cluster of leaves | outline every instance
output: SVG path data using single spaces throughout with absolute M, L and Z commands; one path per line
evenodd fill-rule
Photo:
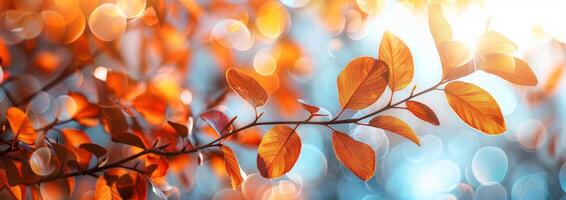
M 263 106 L 268 102 L 270 95 L 257 79 L 239 69 L 231 68 L 226 71 L 226 81 L 229 87 L 253 107 L 256 114 L 254 122 L 241 126 L 236 126 L 237 116 L 230 118 L 227 114 L 217 110 L 208 110 L 200 114 L 197 119 L 207 123 L 204 127 L 197 126 L 188 110 L 186 120 L 163 123 L 167 116 L 167 105 L 179 106 L 179 101 L 159 89 L 170 86 L 151 81 L 136 80 L 124 73 L 112 71 L 105 77 L 105 81 L 95 80 L 98 102 L 92 104 L 84 94 L 73 92 L 68 93 L 76 105 L 76 111 L 72 118 L 60 121 L 56 120 L 44 127 L 35 130 L 30 119 L 20 106 L 30 102 L 34 94 L 6 110 L 7 126 L 2 131 L 2 143 L 0 179 L 0 187 L 8 189 L 10 195 L 18 199 L 23 199 L 29 186 L 34 199 L 44 196 L 68 198 L 74 189 L 76 175 L 97 177 L 95 193 L 95 199 L 146 199 L 148 183 L 161 189 L 166 184 L 165 176 L 170 170 L 183 174 L 179 168 L 187 167 L 192 158 L 186 154 L 197 154 L 198 163 L 208 159 L 229 176 L 233 188 L 237 188 L 244 180 L 235 152 L 227 143 L 232 142 L 242 145 L 258 146 L 257 165 L 260 174 L 267 178 L 277 178 L 290 171 L 297 160 L 301 151 L 302 142 L 297 130 L 300 125 L 316 125 L 328 127 L 332 133 L 332 146 L 337 159 L 362 180 L 368 181 L 375 173 L 375 152 L 369 145 L 353 139 L 346 133 L 336 129 L 333 125 L 354 123 L 358 125 L 375 127 L 400 135 L 420 146 L 419 137 L 406 122 L 394 116 L 381 114 L 391 109 L 406 109 L 416 117 L 437 127 L 441 123 L 434 111 L 424 103 L 414 100 L 418 96 L 437 90 L 444 91 L 448 104 L 463 122 L 483 133 L 496 135 L 506 131 L 505 121 L 498 105 L 490 94 L 476 85 L 455 80 L 480 70 L 496 75 L 512 83 L 525 86 L 537 85 L 537 80 L 530 68 L 525 62 L 512 56 L 517 47 L 505 36 L 489 30 L 482 35 L 474 52 L 461 42 L 452 40 L 451 27 L 444 18 L 440 4 L 431 4 L 429 8 L 429 25 L 441 60 L 443 76 L 437 84 L 417 92 L 417 86 L 410 87 L 414 74 L 413 58 L 410 50 L 400 38 L 389 32 L 385 32 L 380 44 L 377 57 L 361 57 L 353 59 L 337 77 L 338 101 L 342 109 L 334 118 L 326 121 L 310 120 L 323 115 L 318 107 L 299 100 L 300 104 L 308 114 L 307 119 L 294 121 L 261 121 L 262 113 L 257 113 L 257 108 Z M 391 92 L 388 104 L 366 115 L 356 118 L 340 119 L 341 114 L 346 110 L 360 111 L 367 108 L 381 98 L 388 88 Z M 94 143 L 83 128 L 97 126 L 100 122 L 111 141 L 108 147 Z M 215 139 L 200 145 L 194 134 L 208 132 Z M 411 88 L 410 95 L 393 103 L 393 96 L 396 92 Z M 273 125 L 262 137 L 252 128 L 267 125 Z M 59 125 L 75 121 L 81 128 L 71 128 L 57 129 Z M 47 132 L 53 130 L 59 133 L 64 142 L 47 137 Z M 139 113 L 152 129 L 143 128 L 135 115 Z M 124 147 L 130 152 L 126 157 L 118 153 L 117 147 Z M 163 191 L 154 189 L 162 197 Z

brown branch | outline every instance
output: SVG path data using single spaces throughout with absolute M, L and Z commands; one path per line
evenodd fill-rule
M 204 145 L 191 149 L 182 149 L 178 151 L 163 151 L 164 148 L 154 147 L 147 149 L 118 161 L 101 166 L 97 166 L 86 170 L 82 170 L 74 172 L 49 176 L 45 177 L 33 182 L 21 183 L 24 185 L 33 185 L 45 182 L 47 182 L 63 178 L 67 178 L 76 176 L 91 175 L 112 168 L 120 168 L 137 171 L 137 172 L 144 173 L 142 171 L 128 167 L 125 164 L 138 158 L 148 154 L 152 154 L 164 156 L 174 156 L 194 153 L 208 148 L 221 146 L 220 142 L 224 139 L 229 137 L 242 131 L 257 126 L 272 125 L 293 124 L 297 126 L 302 125 L 318 125 L 327 127 L 333 130 L 336 130 L 331 125 L 356 123 L 354 124 L 360 124 L 360 121 L 394 108 L 407 101 L 427 93 L 435 90 L 440 86 L 448 82 L 449 81 L 444 80 L 429 88 L 417 93 L 412 93 L 407 97 L 395 103 L 386 105 L 380 109 L 366 115 L 356 118 L 337 120 L 339 119 L 333 119 L 326 121 L 312 121 L 308 120 L 302 121 L 280 121 L 258 122 L 261 115 L 257 115 L 255 120 L 249 124 L 234 130 Z M 312 115 L 309 119 L 313 117 Z

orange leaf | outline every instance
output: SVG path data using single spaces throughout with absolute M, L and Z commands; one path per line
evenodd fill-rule
M 108 185 L 105 176 L 100 176 L 97 181 L 96 183 L 96 187 L 94 197 L 95 200 L 120 200 L 122 199 L 115 184 Z
M 107 154 L 107 150 L 103 147 L 102 147 L 99 145 L 92 143 L 84 143 L 79 146 L 80 149 L 83 149 L 88 151 L 93 154 L 97 157 L 100 158 Z
M 277 125 L 269 130 L 263 137 L 259 146 L 258 151 L 257 162 L 258 168 L 262 176 L 268 178 L 274 178 L 279 177 L 291 170 L 298 158 L 300 153 L 302 144 L 300 138 L 294 129 L 287 126 Z
M 204 120 L 210 127 L 214 129 L 219 136 L 221 136 L 227 133 L 233 129 L 232 125 L 233 121 L 228 118 L 225 114 L 219 111 L 215 110 L 210 110 L 200 115 L 200 118 Z
M 340 74 L 337 79 L 338 93 L 339 101 L 342 108 L 348 108 L 354 110 L 361 110 L 371 105 L 381 96 L 385 89 L 389 78 L 389 72 L 386 64 L 382 61 L 369 57 L 360 57 L 351 61 Z
M 144 149 L 146 149 L 146 146 L 141 137 L 135 134 L 124 132 L 126 133 L 122 133 L 114 135 L 111 138 L 112 141 L 119 143 L 135 146 Z
M 0 195 L 5 194 L 4 192 L 1 192 L 3 190 L 7 190 L 7 191 L 12 198 L 13 199 L 15 199 L 20 200 L 25 199 L 25 194 L 23 190 L 23 186 L 10 186 L 6 183 L 8 183 L 8 178 L 5 170 L 0 170 L 0 187 Z
M 486 91 L 475 85 L 468 83 L 457 81 L 448 84 L 444 89 L 448 103 L 460 118 L 468 125 L 484 133 L 497 135 L 506 131 L 506 125 L 500 109 L 494 98 Z
M 444 17 L 441 3 L 431 3 L 428 8 L 428 16 L 429 28 L 430 30 L 436 45 L 438 47 L 444 42 L 452 40 L 452 29 Z
M 301 107 L 312 115 L 313 114 L 317 113 L 320 109 L 319 107 L 312 105 L 311 105 L 307 103 L 303 100 L 302 99 L 298 99 L 297 101 L 301 106 Z
M 168 124 L 179 134 L 179 136 L 183 137 L 187 137 L 188 135 L 188 128 L 184 125 L 175 122 L 169 121 L 168 120 Z
M 266 91 L 255 79 L 250 76 L 239 70 L 234 68 L 229 68 L 226 73 L 226 79 L 230 87 L 235 91 L 245 100 L 253 106 L 258 107 L 264 105 L 268 99 L 268 95 Z
M 147 91 L 140 95 L 136 97 L 133 101 L 133 105 L 137 111 L 141 113 L 142 116 L 151 124 L 156 125 L 160 125 L 165 120 L 165 116 L 167 108 L 166 101 L 162 98 L 151 91 L 147 89 Z
M 94 126 L 96 125 L 98 120 L 98 116 L 100 109 L 95 105 L 89 102 L 87 98 L 82 94 L 74 92 L 69 92 L 69 96 L 75 101 L 76 107 L 76 112 L 73 118 L 80 124 L 84 126 Z
M 482 55 L 486 55 L 495 53 L 499 53 L 508 55 L 512 55 L 517 49 L 517 46 L 509 39 L 501 34 L 494 31 L 488 31 L 481 36 L 476 44 L 476 51 Z
M 413 114 L 420 119 L 430 123 L 436 126 L 440 124 L 438 119 L 434 111 L 426 105 L 422 103 L 415 101 L 407 101 L 406 104 L 408 110 Z
M 362 180 L 367 181 L 373 177 L 375 172 L 375 154 L 372 148 L 368 145 L 362 142 L 356 141 L 346 134 L 341 132 L 334 132 L 332 139 L 332 143 L 335 154 L 338 160 L 343 164 L 357 176 Z
M 518 85 L 527 86 L 534 86 L 538 84 L 538 81 L 536 76 L 527 63 L 517 58 L 516 58 L 502 54 L 491 54 L 484 57 L 480 69 L 484 71 L 498 76 L 510 82 Z M 510 61 L 511 58 L 514 62 Z M 508 69 L 511 68 L 511 71 Z
M 412 80 L 414 72 L 414 68 L 412 55 L 409 48 L 396 36 L 392 33 L 387 30 L 384 34 L 379 47 L 379 53 L 378 58 L 387 64 L 390 73 L 389 80 L 389 86 L 393 92 L 395 91 L 403 89 L 408 86 L 408 85 Z
M 463 43 L 455 41 L 448 41 L 443 43 L 438 47 L 438 51 L 441 61 L 443 72 L 443 78 L 450 80 L 466 75 L 474 71 L 473 61 L 471 66 L 467 65 L 473 58 L 473 53 L 467 45 Z M 463 70 L 462 68 L 472 68 L 468 70 Z
M 370 120 L 369 125 L 375 127 L 383 129 L 400 135 L 412 141 L 416 144 L 420 146 L 420 141 L 418 136 L 407 123 L 395 117 L 391 116 L 380 115 Z
M 89 165 L 92 155 L 91 153 L 86 150 L 80 148 L 81 145 L 87 143 L 91 143 L 91 141 L 89 137 L 84 131 L 80 130 L 67 128 L 62 130 L 61 133 L 66 143 L 66 146 L 74 152 L 76 157 L 77 157 L 77 161 L 80 165 L 81 168 L 87 168 Z
M 231 148 L 227 146 L 222 146 L 221 149 L 224 155 L 224 159 L 226 171 L 231 178 L 231 183 L 234 190 L 243 182 L 243 179 L 240 173 L 240 167 L 236 156 Z
M 36 139 L 38 135 L 35 131 L 33 126 L 30 120 L 28 119 L 26 114 L 20 109 L 16 107 L 10 107 L 7 111 L 6 115 L 9 122 L 11 128 L 16 138 L 21 141 L 28 144 L 34 144 Z

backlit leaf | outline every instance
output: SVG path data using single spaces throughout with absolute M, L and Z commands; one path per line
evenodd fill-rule
M 94 199 L 97 200 L 120 200 L 122 199 L 115 184 L 108 184 L 105 178 L 105 176 L 100 176 L 97 181 L 96 183 L 96 187 L 94 195 Z
M 418 136 L 407 123 L 397 118 L 392 116 L 380 115 L 370 120 L 369 125 L 375 127 L 383 129 L 397 134 L 410 140 L 416 144 L 420 146 L 420 141 Z
M 87 98 L 82 94 L 74 92 L 69 92 L 68 96 L 69 96 L 75 101 L 76 107 L 76 112 L 73 118 L 80 124 L 84 126 L 94 126 L 97 124 L 99 116 L 98 116 L 100 111 L 99 107 L 89 102 Z
M 301 140 L 295 130 L 287 126 L 281 125 L 277 125 L 269 130 L 263 137 L 259 146 L 258 151 L 257 162 L 258 168 L 262 176 L 268 178 L 276 178 L 281 176 L 291 170 L 298 158 L 301 150 Z
M 91 153 L 83 149 L 80 149 L 80 145 L 87 143 L 91 143 L 91 141 L 89 137 L 84 131 L 76 129 L 66 128 L 61 131 L 61 135 L 62 135 L 66 145 L 69 149 L 73 151 L 81 168 L 85 168 L 88 167 L 91 159 L 92 155 Z
M 188 135 L 188 128 L 184 125 L 174 122 L 170 121 L 166 122 L 182 137 L 187 137 Z
M 268 99 L 268 95 L 266 91 L 255 79 L 250 76 L 239 70 L 234 68 L 229 68 L 226 73 L 226 80 L 230 87 L 236 92 L 245 100 L 253 106 L 258 107 L 264 105 Z
M 351 61 L 340 74 L 337 79 L 338 93 L 339 101 L 342 108 L 346 108 L 354 110 L 361 110 L 371 105 L 381 96 L 385 89 L 388 82 L 389 72 L 386 64 L 382 61 L 369 57 L 360 57 Z
M 434 111 L 426 105 L 422 103 L 415 101 L 407 101 L 406 104 L 408 110 L 413 114 L 420 119 L 430 123 L 436 126 L 440 124 L 438 119 Z
M 441 3 L 430 3 L 428 9 L 428 21 L 430 30 L 436 45 L 438 47 L 443 43 L 452 40 L 452 29 L 445 18 L 443 12 Z
M 215 110 L 209 110 L 202 114 L 201 114 L 200 118 L 202 119 L 219 134 L 219 136 L 223 135 L 227 133 L 232 130 L 232 124 L 230 123 L 233 123 L 225 114 L 219 111 Z
M 465 65 L 472 61 L 474 54 L 467 45 L 461 42 L 453 41 L 448 41 L 439 45 L 438 50 L 441 61 L 443 72 L 443 78 L 450 80 L 466 75 L 474 71 L 473 64 L 471 70 L 462 70 L 462 68 L 468 68 L 471 66 Z
M 375 172 L 375 154 L 372 148 L 368 145 L 362 142 L 356 141 L 346 134 L 341 132 L 334 132 L 332 139 L 332 145 L 337 159 L 351 171 L 362 180 L 367 181 L 373 177 Z
M 395 91 L 403 89 L 408 86 L 408 85 L 412 80 L 414 72 L 414 68 L 412 55 L 409 48 L 405 44 L 405 43 L 392 33 L 387 30 L 384 34 L 379 47 L 379 53 L 378 58 L 387 64 L 390 73 L 389 80 L 389 86 L 393 92 Z
M 28 119 L 26 114 L 20 109 L 16 107 L 11 107 L 6 111 L 6 115 L 12 130 L 17 139 L 25 143 L 30 144 L 34 144 L 36 139 L 38 135 L 35 131 L 33 126 L 30 120 Z
M 517 50 L 517 47 L 511 40 L 499 33 L 494 31 L 488 31 L 482 35 L 479 39 L 476 44 L 476 50 L 479 54 L 484 55 L 498 53 L 502 54 L 511 55 Z
M 230 177 L 231 181 L 232 189 L 236 190 L 235 189 L 243 182 L 243 179 L 240 172 L 240 167 L 236 156 L 231 148 L 227 146 L 222 146 L 221 149 L 224 155 L 224 159 L 226 171 Z
M 165 120 L 165 116 L 167 108 L 166 101 L 161 97 L 149 90 L 140 95 L 136 97 L 133 101 L 133 105 L 136 110 L 151 124 L 156 125 L 160 125 Z
M 506 125 L 500 109 L 496 101 L 489 93 L 477 86 L 473 84 L 457 81 L 448 84 L 445 88 L 445 92 L 447 100 L 450 106 L 463 121 L 470 126 L 484 133 L 495 135 L 500 134 L 506 131 Z
M 536 76 L 528 64 L 520 59 L 509 56 L 502 54 L 489 54 L 491 55 L 484 56 L 482 64 L 480 65 L 480 69 L 488 73 L 490 73 L 500 77 L 510 82 L 518 85 L 527 86 L 534 86 L 538 84 L 538 81 Z

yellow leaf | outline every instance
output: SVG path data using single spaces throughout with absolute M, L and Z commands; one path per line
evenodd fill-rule
M 372 148 L 368 145 L 364 143 L 357 141 L 353 139 L 345 133 L 338 132 L 334 132 L 332 139 L 332 143 L 335 154 L 338 160 L 343 164 L 351 171 L 362 180 L 367 181 L 372 178 L 375 172 L 375 154 Z
M 413 114 L 420 119 L 430 123 L 436 126 L 438 126 L 440 123 L 434 111 L 426 105 L 422 103 L 415 101 L 407 101 L 406 104 L 408 110 Z
M 414 68 L 412 55 L 409 48 L 396 36 L 392 32 L 386 31 L 383 36 L 379 49 L 379 53 L 378 58 L 387 64 L 390 73 L 389 80 L 389 86 L 393 92 L 395 91 L 403 89 L 408 86 L 408 85 L 412 80 L 414 72 Z
M 258 107 L 264 105 L 268 99 L 268 95 L 266 91 L 255 79 L 241 71 L 235 68 L 227 69 L 226 75 L 226 79 L 230 87 L 235 91 L 245 100 L 253 106 Z
M 17 139 L 25 143 L 30 144 L 34 144 L 36 139 L 38 135 L 37 135 L 31 122 L 27 117 L 27 115 L 20 109 L 16 107 L 12 107 L 7 110 L 6 115 L 12 130 Z
M 480 64 L 480 69 L 484 71 L 498 76 L 510 82 L 518 85 L 527 86 L 534 86 L 538 84 L 538 81 L 536 76 L 528 64 L 521 60 L 513 57 L 502 54 L 489 54 L 483 61 L 481 65 Z M 504 65 L 511 65 L 509 59 L 513 59 L 513 70 L 509 72 Z
M 458 81 L 448 83 L 448 85 L 444 88 L 447 100 L 450 106 L 463 121 L 470 126 L 484 133 L 494 135 L 500 134 L 506 131 L 506 125 L 500 109 L 494 98 L 487 92 L 479 87 L 472 84 Z
M 418 135 L 414 132 L 410 126 L 403 121 L 395 117 L 391 116 L 380 115 L 370 120 L 369 125 L 375 127 L 383 129 L 400 135 L 410 140 L 416 144 L 420 146 L 420 141 Z
M 430 3 L 428 9 L 428 17 L 429 27 L 437 48 L 445 42 L 452 40 L 452 29 L 444 17 L 441 3 Z
M 291 170 L 298 158 L 301 150 L 301 141 L 295 130 L 287 126 L 277 125 L 269 130 L 263 137 L 258 149 L 257 163 L 261 176 L 268 178 L 274 178 L 279 177 Z
M 224 155 L 224 159 L 226 171 L 230 177 L 231 179 L 232 188 L 235 190 L 243 181 L 243 179 L 240 173 L 240 167 L 236 156 L 231 148 L 227 146 L 222 146 L 221 149 Z
M 473 67 L 470 72 L 470 70 L 462 70 L 462 68 L 470 68 L 468 64 L 473 58 L 473 53 L 467 45 L 463 43 L 455 41 L 448 41 L 440 45 L 438 50 L 441 61 L 443 72 L 443 77 L 453 79 L 465 75 L 469 72 L 469 73 L 473 72 Z M 466 73 L 459 73 L 458 75 L 454 75 L 456 71 L 466 71 Z
M 381 95 L 384 91 L 388 82 L 389 72 L 386 64 L 382 61 L 369 57 L 359 57 L 350 62 L 340 74 L 337 79 L 339 101 L 342 108 L 348 108 L 354 110 L 361 110 L 373 104 Z
M 481 59 L 480 69 L 490 69 L 496 71 L 511 73 L 516 70 L 515 69 L 516 66 L 515 57 L 504 54 L 499 53 L 495 53 L 493 54 L 489 54 L 481 57 L 482 61 Z
M 511 55 L 517 50 L 517 46 L 509 39 L 501 34 L 493 31 L 488 31 L 482 35 L 479 39 L 476 45 L 476 49 L 479 54 L 484 55 L 496 53 L 506 54 L 507 55 Z

